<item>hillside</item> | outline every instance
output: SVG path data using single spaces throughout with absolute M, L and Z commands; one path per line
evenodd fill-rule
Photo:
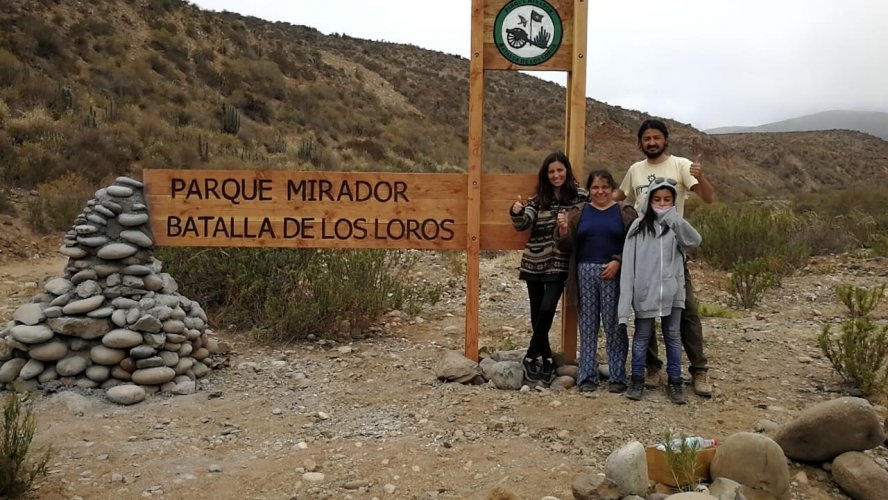
M 0 177 L 6 185 L 31 189 L 69 173 L 53 189 L 90 188 L 123 173 L 139 176 L 143 168 L 237 168 L 462 172 L 466 167 L 468 61 L 464 58 L 405 45 L 323 34 L 309 27 L 269 22 L 228 13 L 210 13 L 178 0 L 116 0 L 75 3 L 51 1 L 7 0 L 0 16 Z M 488 73 L 486 85 L 484 167 L 486 172 L 534 172 L 544 154 L 562 147 L 564 88 L 526 74 Z M 701 154 L 722 198 L 755 197 L 783 191 L 795 182 L 781 177 L 783 165 L 762 164 L 757 155 L 739 151 L 727 142 L 671 120 L 673 153 L 691 157 Z M 586 168 L 608 166 L 620 176 L 639 156 L 633 134 L 646 114 L 587 99 Z M 874 166 L 875 182 L 885 181 L 888 160 L 881 158 Z M 777 135 L 768 146 L 778 157 L 790 145 Z M 813 155 L 807 171 L 836 168 Z M 825 152 L 848 146 L 825 140 L 814 147 Z M 806 182 L 812 191 L 823 187 Z
M 705 130 L 706 133 L 715 134 L 781 132 L 847 130 L 863 132 L 888 141 L 888 113 L 841 110 L 833 110 L 751 127 L 721 127 Z

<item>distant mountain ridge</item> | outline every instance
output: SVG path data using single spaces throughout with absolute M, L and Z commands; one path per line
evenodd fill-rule
M 704 130 L 709 134 L 781 132 L 821 131 L 843 129 L 863 132 L 888 141 L 888 113 L 882 112 L 839 110 L 833 110 L 751 127 L 741 126 L 732 126 L 720 127 Z

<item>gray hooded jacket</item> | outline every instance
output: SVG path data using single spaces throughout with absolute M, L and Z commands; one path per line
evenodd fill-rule
M 642 215 L 631 224 L 624 247 L 620 281 L 620 291 L 618 314 L 620 324 L 627 324 L 633 310 L 636 318 L 653 318 L 670 316 L 672 308 L 685 308 L 684 250 L 699 246 L 702 241 L 700 234 L 678 214 L 674 206 L 667 211 L 657 214 L 655 223 L 656 237 L 645 231 L 635 233 L 644 216 L 644 212 L 650 210 L 650 197 L 653 192 L 662 187 L 670 188 L 675 196 L 675 187 L 659 178 L 648 187 Z

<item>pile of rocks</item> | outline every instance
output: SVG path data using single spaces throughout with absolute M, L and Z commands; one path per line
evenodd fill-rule
M 0 333 L 0 383 L 11 389 L 26 390 L 66 387 L 104 388 L 110 400 L 123 404 L 141 402 L 147 392 L 193 393 L 196 389 L 196 381 L 211 370 L 204 361 L 219 350 L 218 343 L 207 328 L 207 316 L 199 304 L 177 293 L 178 285 L 170 275 L 162 272 L 162 263 L 153 257 L 154 242 L 142 182 L 126 177 L 119 177 L 112 186 L 99 190 L 76 219 L 59 252 L 69 257 L 64 276 L 46 281 L 42 292 L 15 311 L 12 319 Z
M 710 463 L 697 466 L 697 473 L 704 472 L 702 479 L 705 483 L 696 488 L 695 498 L 711 498 L 724 499 L 747 498 L 786 500 L 791 498 L 790 460 L 831 471 L 834 482 L 852 498 L 862 500 L 884 499 L 888 484 L 888 473 L 884 459 L 873 456 L 872 450 L 884 447 L 885 433 L 882 420 L 877 411 L 867 400 L 853 397 L 843 397 L 814 405 L 806 409 L 794 419 L 777 428 L 773 437 L 749 432 L 740 432 L 727 437 L 717 447 Z M 573 496 L 578 500 L 607 498 L 618 499 L 631 495 L 646 496 L 652 493 L 668 494 L 674 491 L 672 487 L 659 483 L 651 485 L 650 468 L 645 447 L 636 440 L 616 450 L 607 457 L 604 473 L 583 474 L 574 478 L 572 485 Z M 807 482 L 806 476 L 801 472 L 794 480 Z

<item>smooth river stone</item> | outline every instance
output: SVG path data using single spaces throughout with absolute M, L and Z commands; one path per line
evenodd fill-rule
M 140 317 L 133 326 L 133 329 L 138 331 L 145 332 L 156 333 L 161 331 L 162 327 L 162 323 L 158 319 L 153 316 L 147 314 Z
M 111 321 L 118 327 L 122 327 L 126 325 L 126 310 L 122 309 L 117 309 L 112 313 L 111 317 Z
M 135 254 L 138 250 L 137 248 L 131 245 L 123 243 L 111 243 L 104 246 L 97 253 L 98 257 L 107 260 L 116 260 L 125 258 Z
M 104 307 L 87 313 L 87 316 L 91 318 L 107 318 L 111 316 L 115 311 L 114 307 L 107 306 L 109 307 Z
M 31 347 L 28 351 L 29 356 L 33 359 L 41 361 L 56 361 L 65 358 L 69 351 L 68 345 L 63 341 L 59 339 L 55 339 L 45 343 Z
M 45 365 L 40 361 L 32 358 L 23 366 L 19 374 L 19 377 L 25 380 L 33 379 L 39 375 L 45 369 Z
M 132 214 L 132 213 L 119 214 L 117 219 L 119 223 L 123 226 L 132 227 L 141 225 L 147 223 L 149 219 L 149 215 L 145 213 Z
M 93 270 L 95 270 L 99 278 L 104 278 L 112 274 L 120 271 L 120 266 L 112 264 L 99 264 L 92 267 Z
M 115 365 L 127 357 L 126 351 L 110 348 L 103 345 L 95 345 L 90 351 L 90 357 L 94 363 L 105 365 Z
M 55 295 L 62 295 L 68 293 L 73 290 L 74 285 L 70 280 L 63 278 L 55 278 L 48 281 L 44 286 L 44 290 Z
M 141 344 L 143 340 L 142 334 L 128 329 L 116 329 L 105 334 L 102 339 L 103 344 L 108 347 L 118 349 L 128 349 Z
M 153 245 L 153 241 L 151 237 L 141 231 L 133 230 L 125 230 L 120 233 L 120 237 L 125 240 L 129 242 L 137 245 L 144 248 L 150 247 Z
M 144 277 L 144 286 L 146 290 L 153 291 L 158 291 L 162 289 L 164 284 L 163 280 L 158 276 L 154 274 L 149 275 Z
M 78 272 L 71 277 L 71 282 L 76 285 L 78 285 L 84 282 L 89 281 L 96 280 L 98 276 L 94 269 L 85 269 Z
M 13 314 L 13 320 L 28 326 L 32 326 L 42 322 L 45 318 L 44 308 L 41 304 L 33 303 L 28 303 L 17 308 Z
M 121 271 L 123 275 L 139 276 L 145 276 L 151 273 L 150 268 L 144 265 L 131 265 L 126 267 Z
M 45 342 L 53 338 L 54 332 L 44 324 L 31 326 L 29 325 L 16 325 L 9 331 L 14 339 L 26 344 L 37 344 Z
M 86 371 L 86 375 L 89 379 L 100 383 L 105 381 L 110 378 L 110 367 L 101 365 L 93 365 L 88 367 Z
M 63 314 L 61 306 L 50 306 L 43 311 L 47 319 L 48 318 L 58 318 Z
M 104 303 L 105 299 L 103 295 L 98 295 L 80 300 L 77 300 L 69 303 L 63 307 L 63 313 L 68 315 L 83 314 L 99 308 Z
M 57 306 L 62 307 L 69 303 L 73 297 L 73 293 L 67 293 L 60 295 L 50 302 L 50 307 L 55 307 Z
M 105 236 L 94 236 L 92 237 L 78 237 L 77 242 L 82 245 L 89 247 L 99 247 L 109 242 L 109 238 Z
M 78 225 L 74 227 L 75 234 L 79 235 L 83 235 L 92 234 L 98 231 L 98 229 L 96 226 L 89 224 L 84 224 L 82 225 Z
M 183 321 L 172 320 L 168 320 L 163 322 L 163 331 L 169 333 L 179 334 L 185 331 L 185 327 Z
M 111 388 L 106 391 L 106 395 L 110 401 L 117 404 L 124 405 L 130 405 L 138 403 L 144 400 L 146 396 L 146 391 L 141 387 L 131 384 L 123 384 Z
M 140 189 L 144 187 L 144 185 L 142 182 L 127 176 L 120 176 L 115 179 L 115 183 L 119 184 L 133 188 Z
M 112 185 L 105 188 L 106 193 L 111 196 L 120 198 L 124 198 L 132 196 L 133 192 L 132 188 L 124 186 Z
M 58 252 L 63 255 L 70 258 L 77 259 L 84 257 L 89 254 L 87 251 L 77 246 L 68 246 L 64 245 L 59 248 Z
M 103 217 L 97 214 L 90 214 L 88 215 L 87 216 L 87 221 L 100 226 L 104 226 L 107 224 L 107 220 Z
M 112 305 L 119 309 L 130 309 L 138 306 L 140 302 L 127 298 L 123 297 L 119 297 L 112 300 Z
M 172 368 L 163 366 L 136 370 L 132 375 L 132 381 L 141 385 L 160 385 L 164 383 L 172 381 L 175 377 L 176 373 Z
M 109 200 L 101 201 L 101 206 L 106 208 L 114 214 L 119 214 L 122 210 L 122 206 L 115 202 Z
M 19 358 L 14 358 L 0 364 L 0 383 L 9 383 L 16 379 L 27 362 L 25 359 Z
M 97 212 L 97 213 L 107 218 L 112 218 L 116 216 L 116 214 L 102 205 L 97 205 L 92 208 Z
M 89 359 L 86 357 L 78 354 L 61 360 L 56 363 L 56 370 L 60 377 L 76 376 L 85 370 L 89 364 Z

